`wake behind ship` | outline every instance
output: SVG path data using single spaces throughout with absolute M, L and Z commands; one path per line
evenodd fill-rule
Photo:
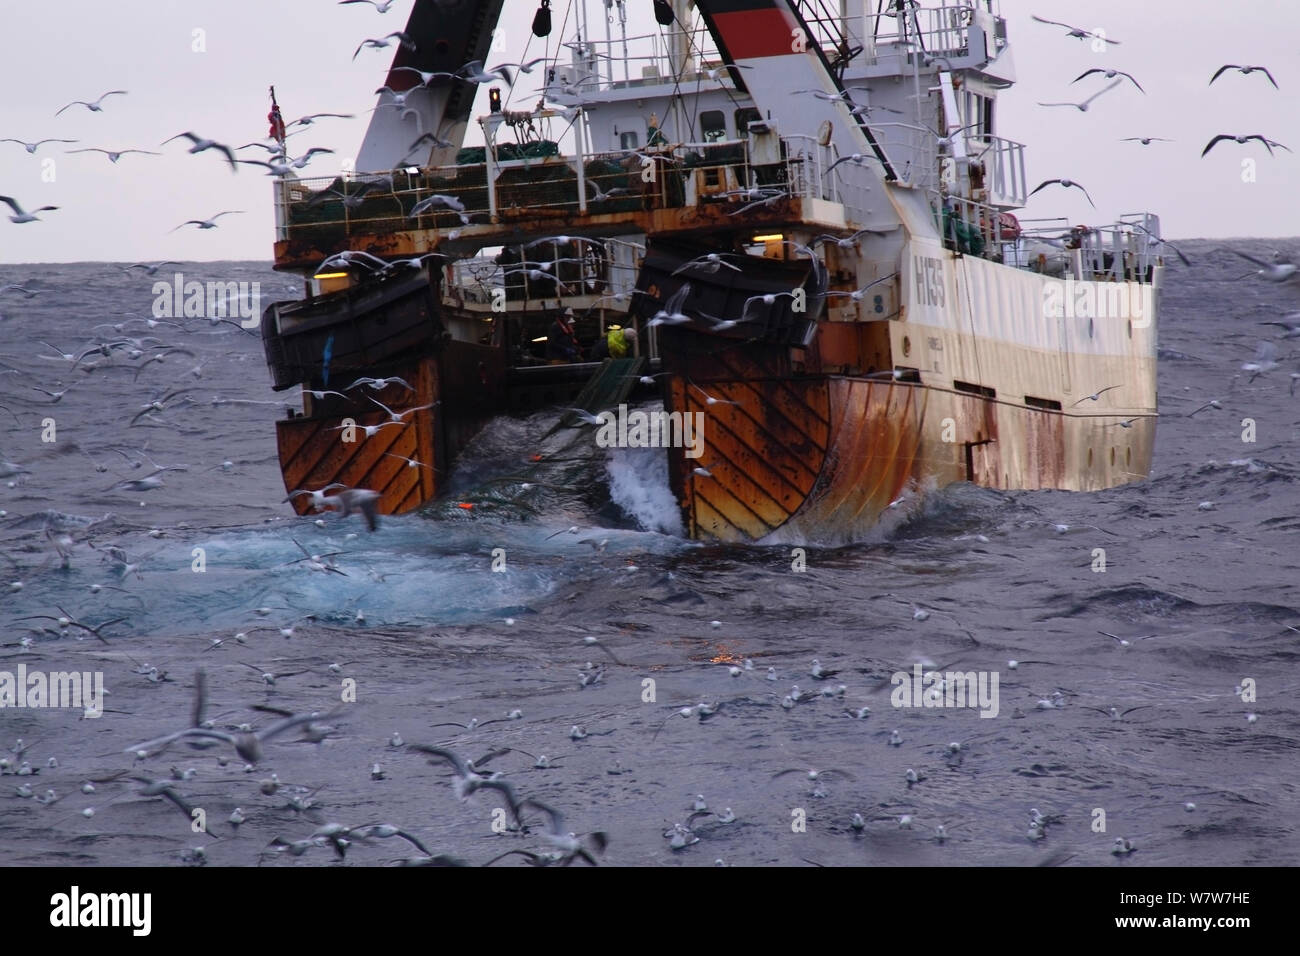
M 996 96 L 1015 82 L 1006 25 L 990 1 L 870 8 L 849 0 L 831 15 L 822 4 L 773 0 L 656 3 L 650 33 L 629 35 L 624 3 L 619 35 L 598 40 L 584 3 L 575 3 L 561 56 L 528 65 L 543 91 L 530 107 L 519 65 L 493 71 L 492 32 L 503 6 L 490 0 L 444 21 L 435 3 L 417 1 L 406 30 L 415 48 L 398 50 L 354 173 L 327 180 L 278 180 L 276 268 L 304 274 L 308 298 L 270 306 L 262 328 L 275 387 L 303 386 L 303 412 L 277 424 L 285 489 L 322 490 L 333 482 L 377 490 L 382 513 L 406 512 L 440 494 L 457 452 L 492 415 L 576 401 L 590 413 L 620 403 L 651 367 L 666 413 L 704 417 L 702 448 L 668 448 L 670 482 L 691 537 L 727 541 L 852 540 L 908 496 L 960 480 L 997 488 L 1103 489 L 1147 476 L 1155 437 L 1156 301 L 1163 268 L 1158 218 L 1145 212 L 1101 228 L 1015 218 L 1027 198 L 1024 146 L 998 134 Z M 580 345 L 622 341 L 631 352 L 601 364 L 548 359 L 548 337 L 567 312 Z M 462 147 L 479 83 L 491 84 L 490 112 L 476 118 L 486 146 Z

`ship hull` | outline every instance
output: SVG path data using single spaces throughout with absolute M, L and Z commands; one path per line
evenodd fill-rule
M 688 534 L 693 538 L 731 542 L 811 542 L 835 544 L 861 539 L 892 510 L 928 491 L 961 481 L 998 489 L 1097 490 L 1141 479 L 1149 472 L 1155 420 L 1139 420 L 1119 431 L 1098 421 L 1048 410 L 1021 408 L 925 385 L 836 376 L 705 379 L 700 386 L 718 402 L 710 405 L 686 379 L 676 378 L 669 384 L 669 408 L 705 414 L 702 456 L 687 459 L 684 449 L 670 449 L 670 476 Z M 953 435 L 971 434 L 967 441 L 947 440 Z

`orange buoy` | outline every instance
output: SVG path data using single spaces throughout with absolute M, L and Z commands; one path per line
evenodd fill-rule
M 469 510 L 474 509 L 474 503 L 462 502 L 457 505 L 460 509 Z

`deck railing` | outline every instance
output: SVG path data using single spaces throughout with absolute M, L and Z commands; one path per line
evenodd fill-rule
M 842 176 L 827 176 L 829 153 L 810 136 L 783 137 L 780 157 L 753 156 L 747 139 L 684 144 L 577 156 L 553 155 L 503 159 L 454 166 L 408 167 L 386 173 L 344 174 L 336 177 L 286 178 L 275 184 L 277 239 L 318 240 L 321 245 L 353 236 L 431 230 L 446 234 L 474 225 L 555 220 L 557 224 L 581 215 L 683 207 L 692 197 L 687 181 L 697 170 L 711 171 L 742 188 L 771 186 L 797 198 L 827 198 L 865 209 L 865 187 L 844 164 Z M 434 196 L 446 197 L 418 216 L 411 213 L 420 203 Z

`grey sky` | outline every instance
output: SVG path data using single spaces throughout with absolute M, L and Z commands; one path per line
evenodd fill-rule
M 273 237 L 272 182 L 253 166 L 233 175 L 217 153 L 188 156 L 183 143 L 157 144 L 186 129 L 236 146 L 266 135 L 267 87 L 274 82 L 286 120 L 317 111 L 357 113 L 355 121 L 325 120 L 289 142 L 299 152 L 313 144 L 336 149 L 308 170 L 327 177 L 358 148 L 392 50 L 365 51 L 350 61 L 358 42 L 402 27 L 413 0 L 400 0 L 386 16 L 363 4 L 341 7 L 330 0 L 114 0 L 72 0 L 41 4 L 2 0 L 5 27 L 0 42 L 0 137 L 79 139 L 76 145 L 47 144 L 33 157 L 16 144 L 0 143 L 0 194 L 12 195 L 27 207 L 58 204 L 41 222 L 18 226 L 0 218 L 0 262 L 269 259 Z M 1099 206 L 1095 212 L 1076 191 L 1047 190 L 1031 202 L 1025 217 L 1068 215 L 1074 222 L 1103 223 L 1124 212 L 1155 211 L 1170 237 L 1276 236 L 1300 235 L 1300 156 L 1282 151 L 1271 159 L 1261 145 L 1220 144 L 1205 160 L 1198 155 L 1214 133 L 1260 133 L 1300 151 L 1300 58 L 1294 51 L 1300 28 L 1300 4 L 1290 0 L 1094 0 L 1077 2 L 1002 0 L 1020 83 L 1000 98 L 999 134 L 1027 144 L 1029 185 L 1062 175 L 1084 183 Z M 1037 107 L 1035 102 L 1081 100 L 1100 85 L 1096 76 L 1072 86 L 1069 81 L 1094 65 L 1132 72 L 1147 90 L 1146 96 L 1126 84 L 1097 101 L 1089 112 Z M 521 55 L 536 4 L 530 0 L 506 0 L 504 59 Z M 1030 13 L 1105 32 L 1122 43 L 1100 54 L 1056 28 L 1030 21 Z M 1283 89 L 1276 91 L 1262 75 L 1227 74 L 1207 89 L 1212 71 L 1226 62 L 1268 65 Z M 161 149 L 164 157 L 125 155 L 116 167 L 102 154 L 63 155 L 63 150 L 85 147 Z M 127 97 L 110 97 L 98 115 L 76 106 L 55 119 L 54 112 L 71 99 L 93 99 L 109 89 L 128 89 Z M 216 230 L 168 232 L 186 219 L 204 219 L 221 210 L 247 210 L 224 218 Z M 553 0 L 553 52 L 565 17 L 565 0 Z M 1136 135 L 1169 137 L 1177 142 L 1142 146 L 1117 140 Z M 641 24 L 648 21 L 650 0 L 627 0 Z M 1257 159 L 1256 183 L 1242 182 L 1241 160 Z M 205 30 L 206 53 L 193 52 L 194 30 Z M 55 182 L 42 181 L 43 160 L 54 159 Z M 520 78 L 522 91 L 535 89 L 537 74 Z M 534 39 L 530 57 L 544 53 Z

